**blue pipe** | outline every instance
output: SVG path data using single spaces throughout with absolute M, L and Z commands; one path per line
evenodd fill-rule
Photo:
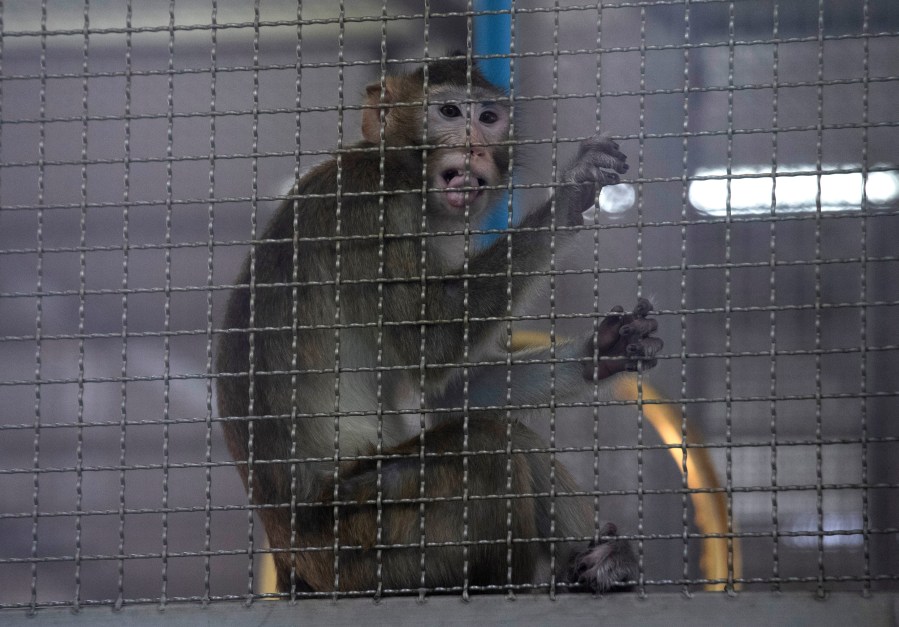
M 513 0 L 475 0 L 473 7 L 476 13 L 487 11 L 503 11 L 502 13 L 480 14 L 473 17 L 473 51 L 475 55 L 507 55 L 511 54 L 512 18 L 511 12 Z M 478 66 L 487 79 L 503 91 L 507 91 L 511 83 L 511 58 L 498 57 L 478 60 Z M 493 229 L 507 229 L 509 196 L 507 191 L 478 228 Z M 476 239 L 476 246 L 485 246 L 497 238 L 498 234 L 479 235 Z M 517 212 L 513 204 L 513 216 L 517 219 Z
M 511 35 L 512 17 L 510 12 L 502 13 L 475 15 L 473 24 L 474 46 L 474 54 L 479 56 L 488 55 L 509 55 L 511 51 Z M 482 59 L 478 63 L 479 67 L 486 78 L 501 89 L 506 90 L 511 83 L 511 60 L 507 58 Z M 491 11 L 511 11 L 512 5 L 512 0 L 475 0 L 474 9 L 476 13 Z

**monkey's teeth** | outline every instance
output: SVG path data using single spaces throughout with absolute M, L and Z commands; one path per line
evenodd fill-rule
M 448 205 L 455 208 L 460 209 L 472 205 L 482 192 L 479 188 L 487 184 L 486 180 L 480 177 L 476 177 L 462 169 L 453 168 L 443 172 L 441 176 L 446 186 L 445 191 L 445 198 Z
M 444 172 L 442 175 L 444 182 L 450 187 L 480 187 L 488 185 L 486 179 L 479 177 L 475 178 L 474 181 L 466 181 L 467 178 L 461 170 L 456 169 L 452 169 Z

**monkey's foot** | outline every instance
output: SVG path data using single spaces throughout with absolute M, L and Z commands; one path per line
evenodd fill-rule
M 596 338 L 591 337 L 587 345 L 588 355 L 592 356 L 595 338 L 599 359 L 598 364 L 588 363 L 584 364 L 584 378 L 590 382 L 594 377 L 594 364 L 598 381 L 623 371 L 647 370 L 657 365 L 657 360 L 653 358 L 661 349 L 663 345 L 662 340 L 653 335 L 658 327 L 657 320 L 647 317 L 652 310 L 652 304 L 646 299 L 640 297 L 632 313 L 626 314 L 621 306 L 612 307 L 612 314 L 606 317 L 599 326 Z
M 628 589 L 624 583 L 637 579 L 638 563 L 629 542 L 614 538 L 591 541 L 588 549 L 578 554 L 573 558 L 569 568 L 568 582 L 582 584 L 594 592 L 603 593 L 613 589 L 620 590 Z M 617 536 L 617 527 L 612 523 L 607 523 L 600 531 L 600 536 Z

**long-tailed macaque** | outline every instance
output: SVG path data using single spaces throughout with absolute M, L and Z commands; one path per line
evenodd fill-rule
M 368 86 L 360 143 L 312 169 L 297 184 L 253 248 L 231 296 L 218 349 L 218 405 L 228 446 L 265 528 L 274 555 L 280 591 L 408 590 L 470 586 L 578 582 L 600 592 L 636 577 L 636 563 L 629 544 L 617 538 L 614 524 L 595 530 L 591 497 L 565 495 L 578 490 L 568 471 L 545 451 L 547 444 L 517 418 L 524 412 L 502 406 L 543 405 L 530 413 L 546 414 L 551 398 L 561 402 L 601 378 L 653 364 L 661 345 L 648 301 L 641 299 L 629 315 L 617 306 L 592 335 L 556 346 L 509 353 L 505 348 L 508 306 L 524 300 L 548 265 L 553 242 L 558 250 L 573 234 L 553 227 L 577 226 L 603 185 L 615 184 L 628 167 L 616 143 L 601 134 L 584 141 L 549 200 L 526 215 L 515 229 L 481 250 L 468 250 L 464 229 L 498 202 L 510 180 L 510 115 L 506 96 L 463 60 L 444 59 Z

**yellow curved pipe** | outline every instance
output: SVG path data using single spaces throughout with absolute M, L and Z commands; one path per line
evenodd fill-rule
M 729 552 L 726 535 L 728 531 L 727 496 L 720 489 L 720 484 L 710 455 L 706 448 L 686 448 L 686 480 L 694 510 L 694 521 L 699 532 L 704 536 L 723 536 L 719 537 L 704 537 L 701 544 L 700 567 L 703 578 L 729 581 L 741 577 L 742 569 L 741 547 L 738 539 L 734 538 Z M 643 414 L 658 434 L 663 443 L 669 446 L 669 451 L 678 469 L 683 472 L 684 451 L 683 440 L 688 444 L 702 444 L 702 437 L 696 428 L 687 425 L 686 434 L 682 433 L 683 415 L 675 404 L 654 402 L 642 406 Z M 614 399 L 638 402 L 638 398 L 659 402 L 665 398 L 645 378 L 642 383 L 642 395 L 638 389 L 637 377 L 620 375 L 612 380 L 612 395 Z M 511 349 L 516 350 L 537 346 L 546 346 L 549 342 L 547 335 L 541 332 L 521 330 L 514 333 Z M 706 584 L 705 590 L 725 590 L 726 584 Z M 728 558 L 730 553 L 731 565 Z
M 738 539 L 734 538 L 729 549 L 726 535 L 728 531 L 727 498 L 720 486 L 711 457 L 706 448 L 683 448 L 684 439 L 688 444 L 699 444 L 703 441 L 695 428 L 688 426 L 683 434 L 683 417 L 679 409 L 673 404 L 651 403 L 642 405 L 643 414 L 656 431 L 663 442 L 669 446 L 668 450 L 678 468 L 683 471 L 684 456 L 686 451 L 686 480 L 694 510 L 694 523 L 703 536 L 719 535 L 723 537 L 703 537 L 701 545 L 700 568 L 704 578 L 732 582 L 734 578 L 741 578 L 742 568 L 741 546 Z M 613 383 L 613 397 L 618 400 L 637 401 L 639 395 L 644 400 L 660 401 L 665 398 L 644 379 L 641 394 L 635 376 L 619 376 Z M 705 585 L 705 590 L 723 590 L 727 587 L 725 583 Z M 711 489 L 717 491 L 696 491 Z
M 256 587 L 258 594 L 277 594 L 277 576 L 273 557 L 271 553 L 265 552 L 259 557 L 257 572 Z M 268 551 L 269 545 L 266 537 L 264 544 L 264 549 Z M 273 597 L 272 600 L 276 599 L 278 597 Z

